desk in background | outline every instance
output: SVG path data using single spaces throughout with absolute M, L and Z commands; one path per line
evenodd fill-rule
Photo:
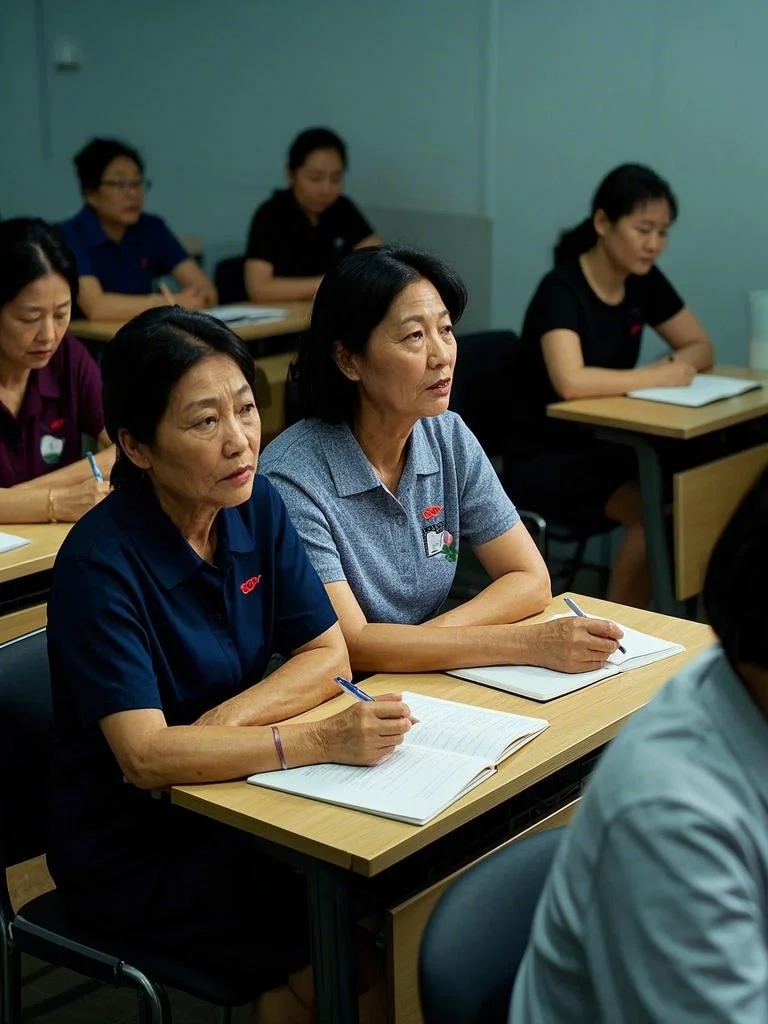
M 427 917 L 445 882 L 457 869 L 467 867 L 467 848 L 461 841 L 470 829 L 473 835 L 473 858 L 545 819 L 547 824 L 562 824 L 574 799 L 573 794 L 534 809 L 521 829 L 515 817 L 515 804 L 549 782 L 556 793 L 559 778 L 595 756 L 627 719 L 667 680 L 712 642 L 712 633 L 706 625 L 610 604 L 596 599 L 576 597 L 588 612 L 618 619 L 626 625 L 687 645 L 685 654 L 628 672 L 543 705 L 442 674 L 376 675 L 365 684 L 373 694 L 408 689 L 486 707 L 546 718 L 551 727 L 501 765 L 497 773 L 425 826 L 414 826 L 295 796 L 254 787 L 241 782 L 175 787 L 171 797 L 176 804 L 257 836 L 275 856 L 300 866 L 307 878 L 319 1024 L 351 1024 L 358 1018 L 353 992 L 352 893 L 389 877 L 396 895 L 388 915 L 388 963 L 390 1018 L 400 1024 L 415 1024 L 422 1019 L 418 1007 L 415 952 Z M 300 721 L 321 718 L 339 710 L 352 699 L 344 696 L 301 716 Z M 563 610 L 563 599 L 556 599 L 539 620 Z M 477 851 L 477 836 L 493 834 L 488 849 Z M 506 835 L 499 837 L 499 815 L 511 823 Z M 439 879 L 433 876 L 438 850 L 442 866 Z M 443 860 L 447 848 L 456 859 L 453 864 Z
M 684 591 L 676 585 L 666 531 L 662 466 L 656 441 L 666 439 L 684 442 L 715 433 L 768 415 L 768 373 L 729 366 L 718 366 L 713 369 L 717 374 L 758 380 L 764 383 L 764 388 L 698 408 L 689 408 L 630 398 L 624 396 L 573 400 L 551 404 L 546 408 L 549 416 L 589 426 L 602 438 L 628 445 L 637 452 L 647 546 L 654 601 L 661 612 L 680 615 L 685 610 L 677 599 Z M 717 463 L 708 463 L 716 474 Z
M 50 573 L 58 551 L 72 524 L 66 523 L 50 524 L 22 524 L 0 525 L 0 531 L 26 538 L 31 543 L 0 555 L 0 636 L 1 643 L 47 624 L 45 602 L 50 585 Z

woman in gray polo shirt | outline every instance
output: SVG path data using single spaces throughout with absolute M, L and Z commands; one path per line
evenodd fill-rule
M 299 384 L 308 418 L 285 430 L 264 452 L 259 465 L 281 494 L 339 617 L 354 671 L 426 671 L 492 664 L 536 664 L 567 671 L 584 671 L 599 667 L 615 649 L 622 632 L 606 620 L 566 618 L 536 625 L 518 622 L 544 608 L 551 596 L 547 568 L 474 435 L 448 407 L 457 346 L 452 327 L 465 309 L 466 290 L 454 273 L 437 259 L 413 250 L 384 246 L 355 250 L 325 276 L 316 295 L 310 331 L 298 357 Z M 459 608 L 440 613 L 453 582 L 460 539 L 469 544 L 492 578 L 488 588 Z

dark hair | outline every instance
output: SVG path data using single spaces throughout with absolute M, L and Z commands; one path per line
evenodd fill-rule
M 636 164 L 625 164 L 613 169 L 602 181 L 593 195 L 590 216 L 575 227 L 562 233 L 554 250 L 554 264 L 558 265 L 576 258 L 593 247 L 598 239 L 594 226 L 594 214 L 601 209 L 614 225 L 620 218 L 630 214 L 637 208 L 652 200 L 665 199 L 670 207 L 672 222 L 676 219 L 678 212 L 677 200 L 668 183 L 648 167 Z
M 38 218 L 16 218 L 0 222 L 0 308 L 15 298 L 27 285 L 51 272 L 58 274 L 66 280 L 70 288 L 73 304 L 78 292 L 78 276 L 74 256 L 57 229 Z
M 458 322 L 466 306 L 467 294 L 463 282 L 448 266 L 435 257 L 412 249 L 387 245 L 357 249 L 349 254 L 325 275 L 315 297 L 309 330 L 300 343 L 297 365 L 300 398 L 306 415 L 316 417 L 328 423 L 351 422 L 358 403 L 357 385 L 342 373 L 334 360 L 334 347 L 337 341 L 350 353 L 364 352 L 373 331 L 384 319 L 392 303 L 407 285 L 423 279 L 430 281 L 439 293 L 454 323 Z
M 768 470 L 765 470 L 742 500 L 713 549 L 706 574 L 702 597 L 707 618 L 718 637 L 730 664 L 738 673 L 738 665 L 748 663 L 768 670 L 768 631 L 766 625 L 765 592 L 768 575 Z
M 345 170 L 347 169 L 347 150 L 346 145 L 339 135 L 326 127 L 314 127 L 305 130 L 298 134 L 291 144 L 288 153 L 288 170 L 293 171 L 298 170 L 313 152 L 320 149 L 334 149 L 338 152 Z
M 143 175 L 144 169 L 144 163 L 138 152 L 133 148 L 119 140 L 102 138 L 94 138 L 74 156 L 74 162 L 82 193 L 99 188 L 105 168 L 115 159 L 124 155 L 135 163 Z
M 111 342 L 106 346 L 102 362 L 103 398 L 106 430 L 117 447 L 117 459 L 109 480 L 115 488 L 142 479 L 143 473 L 122 450 L 118 432 L 125 428 L 137 441 L 151 445 L 154 441 L 157 427 L 166 410 L 173 388 L 189 369 L 207 357 L 220 353 L 229 357 L 239 367 L 252 390 L 255 385 L 255 371 L 252 357 L 244 343 L 220 321 L 209 315 L 175 306 L 149 309 L 135 317 L 118 330 Z

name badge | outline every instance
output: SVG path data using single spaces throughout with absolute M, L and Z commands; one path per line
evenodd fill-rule
M 41 437 L 40 446 L 40 452 L 44 462 L 48 465 L 52 465 L 58 463 L 61 458 L 64 446 L 64 440 L 51 435 L 46 434 Z

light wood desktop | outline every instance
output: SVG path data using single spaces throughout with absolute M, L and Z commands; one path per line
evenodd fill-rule
M 10 551 L 0 554 L 0 584 L 18 579 L 25 576 L 51 569 L 60 547 L 71 528 L 72 523 L 46 523 L 44 524 L 22 524 L 0 525 L 0 531 L 27 539 L 31 543 Z
M 307 874 L 311 908 L 316 919 L 313 950 L 318 982 L 318 1020 L 323 1024 L 346 1024 L 357 1019 L 348 976 L 349 938 L 340 922 L 348 915 L 350 878 L 373 878 L 529 789 L 596 751 L 616 734 L 623 723 L 667 680 L 709 644 L 713 638 L 708 626 L 644 611 L 624 608 L 594 599 L 576 597 L 589 613 L 618 618 L 625 624 L 687 645 L 685 654 L 618 676 L 543 705 L 438 673 L 371 677 L 364 686 L 374 694 L 408 689 L 486 707 L 547 718 L 551 727 L 504 763 L 495 775 L 425 826 L 415 826 L 252 786 L 240 781 L 219 784 L 175 787 L 172 796 L 174 803 L 251 833 L 270 843 L 277 854 L 298 860 Z M 415 990 L 415 964 L 402 955 L 403 946 L 413 949 L 413 929 L 422 927 L 435 893 L 415 905 L 413 887 L 407 899 L 407 926 L 389 951 L 390 999 L 397 1024 L 419 1020 Z M 311 720 L 336 712 L 352 700 L 342 695 L 330 703 L 300 717 Z M 563 599 L 556 599 L 540 618 L 564 611 Z M 391 912 L 390 933 L 397 938 L 397 908 Z
M 648 555 L 655 602 L 660 611 L 680 615 L 685 609 L 680 602 L 690 596 L 691 581 L 696 575 L 673 565 L 667 540 L 663 485 L 663 470 L 654 440 L 662 438 L 684 442 L 768 415 L 768 372 L 725 365 L 713 368 L 717 374 L 761 381 L 765 385 L 760 389 L 698 408 L 688 408 L 621 396 L 572 400 L 547 406 L 547 416 L 589 426 L 601 437 L 629 445 L 637 451 L 644 512 Z M 707 484 L 715 491 L 717 487 L 717 462 L 707 463 L 712 472 Z M 688 526 L 680 520 L 681 510 L 675 505 L 676 533 L 687 532 Z
M 274 303 L 274 308 L 281 308 L 287 311 L 286 317 L 278 321 L 232 324 L 233 331 L 246 342 L 302 331 L 307 328 L 312 304 L 306 301 Z M 70 322 L 69 332 L 81 340 L 101 342 L 109 342 L 121 326 L 123 322 L 103 321 L 95 321 L 84 319 L 75 319 Z M 251 303 L 243 302 L 236 305 L 258 305 Z

